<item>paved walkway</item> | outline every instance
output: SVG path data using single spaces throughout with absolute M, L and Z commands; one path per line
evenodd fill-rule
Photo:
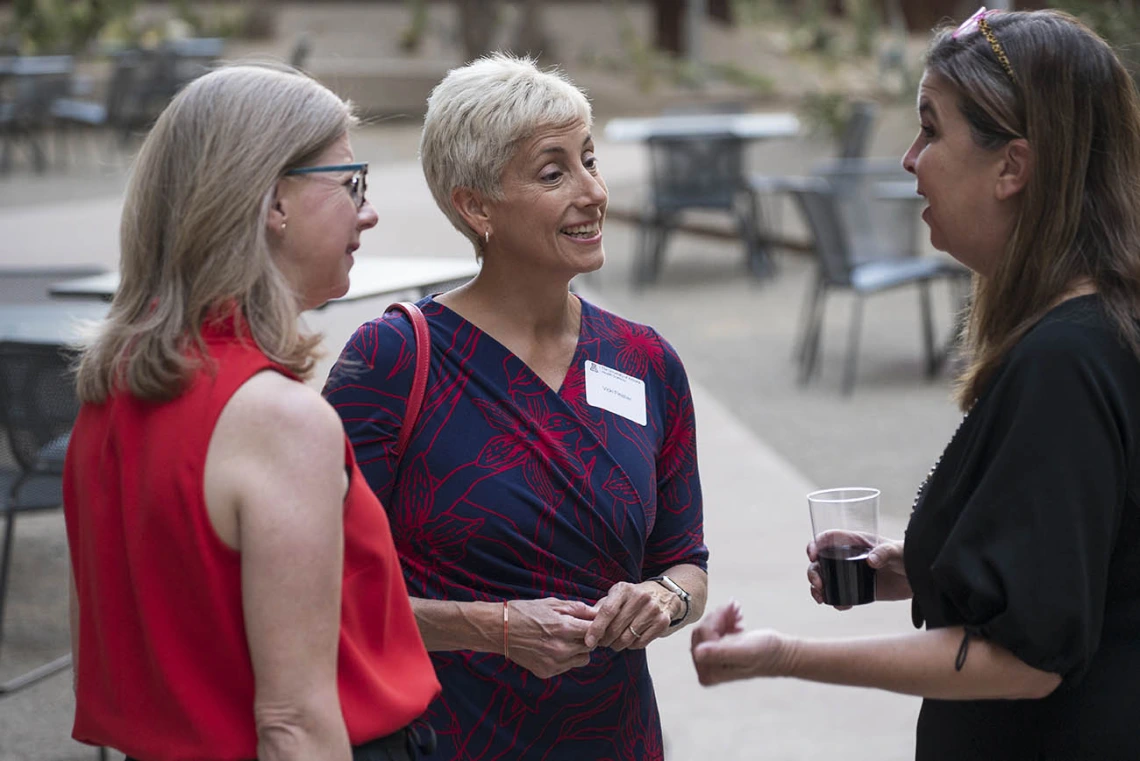
M 710 606 L 735 598 L 742 601 L 749 623 L 816 637 L 901 631 L 909 627 L 908 609 L 902 604 L 877 604 L 842 614 L 816 606 L 806 591 L 804 549 L 810 529 L 804 495 L 816 485 L 880 484 L 864 465 L 912 456 L 923 463 L 905 476 L 915 484 L 940 447 L 941 431 L 954 422 L 943 382 L 931 387 L 919 380 L 917 327 L 912 345 L 898 335 L 912 332 L 913 296 L 873 307 L 868 317 L 864 372 L 854 401 L 838 398 L 835 375 L 827 368 L 821 386 L 797 392 L 787 369 L 791 323 L 810 270 L 803 258 L 782 258 L 778 281 L 759 285 L 741 278 L 741 255 L 734 245 L 679 238 L 660 286 L 636 295 L 627 285 L 631 230 L 616 223 L 607 229 L 608 266 L 581 285 L 586 297 L 628 316 L 657 325 L 678 348 L 693 379 L 710 551 Z M 805 760 L 834 755 L 893 761 L 912 758 L 916 699 L 785 681 L 752 682 L 707 690 L 698 686 L 688 656 L 687 632 L 652 646 L 651 659 L 671 760 L 687 761 L 707 758 Z M 41 197 L 15 199 L 0 208 L 0 266 L 115 265 L 119 202 L 114 177 L 80 168 L 59 183 L 83 183 L 87 171 L 94 198 L 62 204 L 52 201 L 51 179 L 36 184 Z M 21 518 L 0 677 L 66 650 L 66 548 L 60 515 Z M 367 236 L 360 255 L 468 255 L 468 246 L 434 208 L 417 165 L 405 156 L 382 160 L 370 177 L 370 196 L 380 212 L 381 224 Z M 69 741 L 71 693 L 69 677 L 62 675 L 0 703 L 0 761 L 94 759 L 94 752 Z M 638 146 L 602 145 L 598 148 L 616 203 L 632 203 L 646 167 Z M 374 315 L 382 303 L 335 304 L 309 316 L 311 326 L 325 332 L 330 362 L 354 327 Z M 354 141 L 361 158 L 385 153 L 385 146 L 415 144 L 406 134 L 370 128 Z M 899 533 L 904 512 L 887 506 L 887 533 Z M 895 439 L 891 432 L 910 425 L 921 444 Z M 810 478 L 788 458 L 798 458 L 822 472 Z M 780 439 L 817 443 L 786 449 L 772 444 Z M 805 160 L 771 153 L 771 166 Z M 770 427 L 755 424 L 766 415 L 778 422 Z M 837 358 L 824 357 L 829 369 Z

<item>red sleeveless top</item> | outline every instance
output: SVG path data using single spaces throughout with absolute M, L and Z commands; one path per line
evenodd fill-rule
M 217 373 L 204 366 L 177 399 L 164 403 L 140 401 L 127 393 L 116 393 L 105 403 L 83 405 L 71 436 L 64 476 L 64 502 L 69 544 L 80 609 L 76 715 L 73 734 L 77 741 L 113 747 L 143 761 L 224 761 L 256 758 L 257 740 L 253 709 L 255 683 L 243 622 L 240 553 L 223 544 L 211 525 L 204 500 L 204 470 L 210 438 L 222 409 L 240 386 L 260 370 L 271 369 L 296 377 L 269 360 L 248 337 L 240 341 L 231 324 L 213 323 L 203 330 Z M 396 731 L 421 715 L 440 690 L 412 613 L 385 512 L 362 477 L 346 437 L 344 458 L 351 480 L 344 504 L 345 543 L 338 664 L 339 696 L 351 743 L 355 745 Z

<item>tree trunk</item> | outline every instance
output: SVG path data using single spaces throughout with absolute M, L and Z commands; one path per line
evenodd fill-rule
M 544 18 L 545 0 L 522 0 L 521 4 L 519 24 L 514 43 L 514 52 L 536 58 L 543 57 L 550 59 L 555 57 L 550 42 L 545 33 Z
M 708 15 L 710 19 L 719 21 L 729 26 L 734 25 L 735 21 L 732 4 L 731 0 L 708 0 Z
M 654 0 L 655 12 L 655 46 L 658 50 L 671 53 L 679 56 L 685 54 L 685 27 L 686 5 L 685 0 Z
M 457 0 L 461 33 L 465 56 L 467 61 L 483 56 L 493 51 L 499 16 L 499 0 Z

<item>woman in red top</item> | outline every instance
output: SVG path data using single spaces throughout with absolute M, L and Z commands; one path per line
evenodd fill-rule
M 356 120 L 338 96 L 294 70 L 245 65 L 219 69 L 191 83 L 165 110 L 141 149 L 127 193 L 122 222 L 121 284 L 104 327 L 82 357 L 77 384 L 83 405 L 72 435 L 65 475 L 65 506 L 73 575 L 73 635 L 77 704 L 74 738 L 114 748 L 142 761 L 211 760 L 408 759 L 418 755 L 430 730 L 411 728 L 439 689 L 412 614 L 384 511 L 363 481 L 335 411 L 302 381 L 311 371 L 320 338 L 298 329 L 298 314 L 345 293 L 360 234 L 379 220 L 364 196 L 367 165 L 355 162 L 347 133 Z

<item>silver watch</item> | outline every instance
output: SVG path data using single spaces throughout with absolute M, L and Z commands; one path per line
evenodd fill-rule
M 645 580 L 648 581 L 655 581 L 669 591 L 677 595 L 684 602 L 684 611 L 680 617 L 670 622 L 670 626 L 678 626 L 688 617 L 690 610 L 690 594 L 668 576 L 664 575 L 659 575 Z

